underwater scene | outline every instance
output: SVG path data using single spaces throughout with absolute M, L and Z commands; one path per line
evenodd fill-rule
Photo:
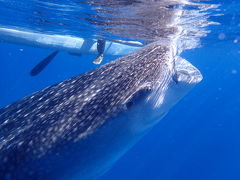
M 0 180 L 170 180 L 240 180 L 240 94 L 240 30 L 240 1 L 234 0 L 0 0 L 0 163 Z

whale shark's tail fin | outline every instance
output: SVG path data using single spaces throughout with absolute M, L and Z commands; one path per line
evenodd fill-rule
M 55 51 L 41 61 L 31 70 L 30 74 L 31 76 L 35 76 L 39 74 L 54 58 L 58 53 L 60 51 Z

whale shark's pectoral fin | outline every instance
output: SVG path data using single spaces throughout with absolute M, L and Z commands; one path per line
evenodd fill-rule
M 100 40 L 100 38 L 97 42 L 98 57 L 97 55 L 96 59 L 92 62 L 95 64 L 100 64 L 102 62 L 103 58 L 103 52 L 104 54 L 106 40 Z
M 60 51 L 55 51 L 41 61 L 31 70 L 30 74 L 31 76 L 35 76 L 39 74 L 54 58 L 58 53 Z

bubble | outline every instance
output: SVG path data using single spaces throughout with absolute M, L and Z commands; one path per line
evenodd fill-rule
M 220 40 L 224 40 L 226 36 L 224 33 L 220 33 L 218 36 L 219 41 Z
M 230 72 L 233 74 L 237 74 L 238 73 L 237 70 L 234 69 Z

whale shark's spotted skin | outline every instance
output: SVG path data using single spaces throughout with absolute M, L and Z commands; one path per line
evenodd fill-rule
M 0 173 L 1 179 L 51 179 L 51 174 L 64 167 L 62 164 L 55 163 L 57 158 L 61 163 L 61 157 L 65 156 L 63 149 L 82 141 L 90 136 L 120 113 L 126 111 L 126 104 L 138 91 L 145 90 L 149 93 L 158 88 L 164 89 L 168 84 L 174 73 L 172 52 L 170 46 L 162 46 L 157 43 L 152 43 L 138 51 L 103 66 L 92 71 L 57 84 L 35 93 L 5 108 L 0 110 Z M 50 167 L 42 166 L 41 163 L 47 161 Z M 55 156 L 52 160 L 51 156 Z M 53 179 L 57 177 L 53 176 Z

